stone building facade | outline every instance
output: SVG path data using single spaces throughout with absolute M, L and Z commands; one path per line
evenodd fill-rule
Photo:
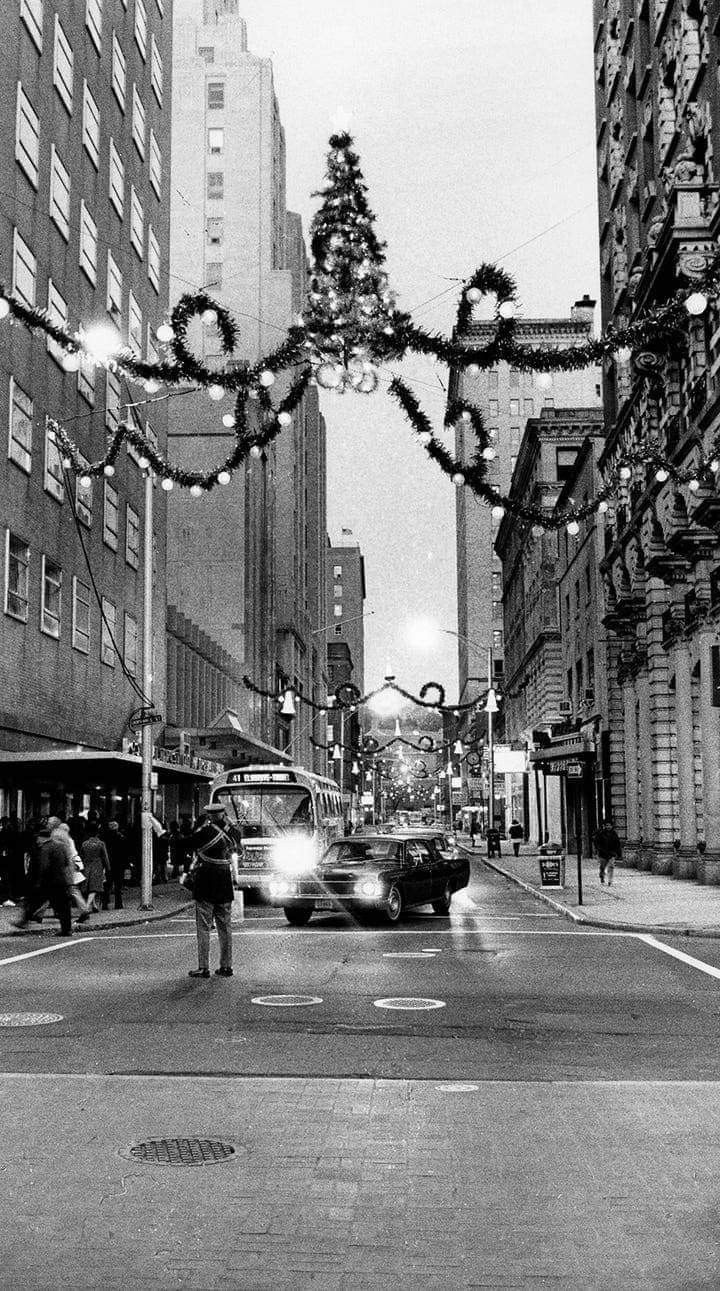
M 693 470 L 712 453 L 720 428 L 720 312 L 715 303 L 690 321 L 689 347 L 671 355 L 654 353 L 650 346 L 630 363 L 608 362 L 604 375 L 607 438 L 600 468 L 607 472 L 621 468 L 624 454 L 649 441 L 690 477 L 681 485 L 652 466 L 632 468 L 607 524 L 604 560 L 606 627 L 618 642 L 619 663 L 613 680 L 621 695 L 626 789 L 626 859 L 641 868 L 720 882 L 720 698 L 716 686 L 720 559 L 720 501 L 712 472 L 692 478 Z M 720 51 L 716 5 L 706 0 L 595 0 L 595 62 L 603 324 L 632 319 L 695 282 L 715 250 L 720 229 L 720 92 L 716 73 Z

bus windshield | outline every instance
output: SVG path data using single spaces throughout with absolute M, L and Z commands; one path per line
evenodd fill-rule
M 281 788 L 276 785 L 245 784 L 237 787 L 223 787 L 217 794 L 215 800 L 224 802 L 227 808 L 229 820 L 240 837 L 276 837 L 289 832 L 313 832 L 314 826 L 312 799 L 309 791 L 301 786 L 288 785 Z

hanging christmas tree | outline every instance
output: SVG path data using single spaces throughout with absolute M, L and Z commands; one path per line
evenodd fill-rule
M 345 132 L 330 137 L 326 187 L 313 195 L 323 200 L 311 224 L 311 250 L 313 260 L 305 318 L 305 333 L 315 352 L 313 358 L 318 384 L 342 390 L 348 387 L 370 394 L 378 385 L 376 362 L 403 352 L 401 336 L 407 317 L 397 312 L 385 269 L 385 244 L 380 241 L 375 230 L 375 217 L 367 201 L 367 190 L 351 136 Z

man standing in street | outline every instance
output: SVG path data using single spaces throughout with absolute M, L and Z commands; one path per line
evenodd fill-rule
M 61 823 L 58 817 L 50 817 L 37 835 L 31 861 L 31 885 L 27 895 L 24 913 L 15 926 L 20 929 L 24 928 L 48 900 L 60 922 L 60 935 L 69 937 L 72 933 L 72 893 L 75 868 L 69 849 L 59 831 Z
M 612 885 L 615 861 L 621 859 L 622 851 L 620 839 L 610 819 L 604 820 L 600 829 L 596 831 L 593 837 L 593 844 L 599 860 L 599 875 L 601 884 Z
M 214 921 L 217 928 L 220 947 L 220 965 L 216 972 L 218 976 L 229 977 L 233 976 L 231 914 L 234 889 L 239 883 L 239 877 L 233 839 L 227 828 L 226 808 L 221 803 L 211 803 L 205 809 L 205 820 L 193 833 L 191 841 L 195 857 L 190 870 L 192 892 L 196 905 L 196 923 L 198 954 L 198 968 L 189 972 L 190 977 L 209 978 L 210 932 Z

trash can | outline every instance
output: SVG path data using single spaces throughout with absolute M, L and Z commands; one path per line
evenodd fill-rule
M 563 888 L 565 884 L 565 854 L 561 843 L 548 843 L 540 845 L 539 852 L 540 879 L 542 888 Z
M 501 858 L 501 838 L 500 831 L 496 829 L 488 829 L 487 834 L 487 853 L 488 857 L 496 856 Z

